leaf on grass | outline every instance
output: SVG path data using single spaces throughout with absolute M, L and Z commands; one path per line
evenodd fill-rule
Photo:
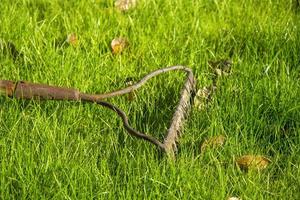
M 232 61 L 227 59 L 221 59 L 223 60 L 215 61 L 208 61 L 208 62 L 210 66 L 213 70 L 216 75 L 219 76 L 225 75 L 226 76 L 230 74 L 231 73 Z
M 236 162 L 241 169 L 245 170 L 254 169 L 261 170 L 266 168 L 271 162 L 271 160 L 263 156 L 257 155 L 244 155 L 237 159 Z
M 123 11 L 127 11 L 135 7 L 137 3 L 137 0 L 118 0 L 116 1 L 115 2 L 115 6 L 118 10 Z
M 204 87 L 200 89 L 199 89 L 196 94 L 194 100 L 194 105 L 197 109 L 202 110 L 204 110 L 206 106 L 209 102 L 211 99 L 212 92 L 217 88 L 214 87 Z
M 128 40 L 125 38 L 123 38 L 119 37 L 121 38 L 116 38 L 112 40 L 111 45 L 111 47 L 113 54 L 119 54 L 123 51 L 124 51 L 125 48 L 128 47 Z
M 226 137 L 223 135 L 220 135 L 211 137 L 205 139 L 201 146 L 201 152 L 204 152 L 206 148 L 211 148 L 216 149 L 214 148 L 222 147 L 224 144 L 226 140 Z
M 242 200 L 240 198 L 236 197 L 229 197 L 228 200 Z
M 66 42 L 72 46 L 76 47 L 77 45 L 78 47 L 79 42 L 77 37 L 75 33 L 72 33 L 68 35 L 66 41 Z

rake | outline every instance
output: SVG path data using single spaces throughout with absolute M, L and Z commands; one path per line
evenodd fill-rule
M 177 151 L 177 144 L 183 125 L 183 123 L 189 112 L 192 100 L 196 90 L 196 80 L 191 69 L 187 67 L 177 65 L 156 70 L 144 76 L 141 80 L 134 84 L 125 88 L 111 92 L 102 94 L 89 94 L 83 93 L 76 89 L 53 86 L 42 84 L 19 81 L 0 80 L 0 94 L 11 98 L 35 100 L 60 100 L 77 101 L 95 103 L 110 109 L 118 114 L 122 119 L 124 127 L 130 135 L 149 142 L 155 145 L 169 156 L 174 158 Z M 169 129 L 168 129 L 163 142 L 152 136 L 138 131 L 130 126 L 125 112 L 116 106 L 103 100 L 105 99 L 130 93 L 140 88 L 150 79 L 160 74 L 175 70 L 178 71 L 182 71 L 186 73 L 186 79 L 180 93 L 180 99 L 172 118 Z

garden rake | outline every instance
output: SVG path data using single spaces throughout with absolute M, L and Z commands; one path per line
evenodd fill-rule
M 110 109 L 117 113 L 122 119 L 124 127 L 130 135 L 147 141 L 157 146 L 161 150 L 169 155 L 169 156 L 174 157 L 177 150 L 177 142 L 180 135 L 184 120 L 190 110 L 192 99 L 196 89 L 196 80 L 191 69 L 184 66 L 173 66 L 165 68 L 159 69 L 150 73 L 142 78 L 141 80 L 134 84 L 125 88 L 111 92 L 102 94 L 89 94 L 83 93 L 76 89 L 53 86 L 42 84 L 19 81 L 0 80 L 0 94 L 4 95 L 11 98 L 35 100 L 60 100 L 77 101 L 95 103 Z M 136 90 L 145 84 L 150 79 L 160 74 L 175 70 L 184 72 L 187 74 L 185 82 L 181 90 L 180 99 L 172 118 L 169 129 L 167 131 L 164 141 L 162 142 L 150 135 L 139 132 L 130 126 L 125 112 L 116 106 L 102 100 L 109 98 L 130 93 Z

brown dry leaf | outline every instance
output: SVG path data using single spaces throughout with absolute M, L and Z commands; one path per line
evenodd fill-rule
M 236 161 L 236 162 L 241 169 L 245 170 L 254 169 L 261 170 L 266 168 L 271 162 L 271 160 L 263 156 L 257 155 L 246 155 L 239 157 Z
M 223 135 L 220 135 L 211 137 L 205 139 L 201 146 L 201 152 L 204 152 L 206 148 L 215 148 L 222 147 L 224 144 L 226 140 L 226 137 Z
M 204 110 L 208 102 L 210 101 L 212 92 L 217 88 L 214 87 L 203 87 L 203 88 L 198 90 L 194 99 L 194 105 L 197 109 L 202 110 Z
M 111 47 L 113 54 L 120 54 L 127 46 L 128 48 L 128 40 L 125 38 L 123 38 L 119 37 L 121 38 L 116 38 L 112 40 L 111 45 Z
M 115 6 L 118 10 L 123 11 L 127 11 L 133 8 L 137 5 L 137 0 L 116 0 L 115 2 Z
M 227 59 L 221 59 L 223 60 L 215 61 L 208 61 L 208 62 L 210 66 L 214 71 L 214 73 L 218 76 L 226 75 L 224 76 L 226 76 L 230 74 L 231 72 L 232 61 Z
M 68 43 L 73 46 L 75 47 L 78 46 L 79 42 L 77 37 L 75 33 L 72 33 L 68 35 L 66 40 L 67 42 Z

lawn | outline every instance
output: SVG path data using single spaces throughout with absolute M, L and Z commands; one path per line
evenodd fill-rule
M 185 124 L 175 160 L 171 160 L 151 144 L 128 135 L 122 125 L 120 118 L 113 112 L 94 104 L 60 101 L 29 101 L 0 97 L 0 199 L 227 199 L 234 196 L 243 199 L 300 199 L 300 9 L 295 0 L 250 0 L 246 1 L 234 0 L 140 0 L 135 8 L 123 13 L 116 9 L 112 0 L 63 1 L 59 0 L 1 0 L 0 8 L 0 79 L 28 81 L 76 88 L 89 93 L 103 93 L 124 87 L 128 78 L 138 80 L 153 70 L 179 64 L 192 68 L 197 79 L 197 87 L 201 88 L 212 83 L 211 69 L 207 62 L 228 59 L 233 62 L 231 75 L 219 78 L 217 88 L 210 103 L 201 111 L 194 106 Z M 127 95 L 107 100 L 121 108 L 128 114 L 130 125 L 141 131 L 163 139 L 178 101 L 180 89 L 184 82 L 184 74 L 177 72 L 169 72 L 153 79 L 137 92 L 135 100 L 129 101 Z M 235 162 L 238 157 L 249 154 L 265 156 L 272 161 L 264 170 L 241 171 Z M 207 137 L 226 135 L 226 143 L 221 147 L 200 151 L 201 144 Z M 114 55 L 111 51 L 110 42 L 117 37 L 128 38 L 129 45 L 122 53 Z M 66 42 L 68 34 L 76 34 L 78 45 L 71 45 Z

